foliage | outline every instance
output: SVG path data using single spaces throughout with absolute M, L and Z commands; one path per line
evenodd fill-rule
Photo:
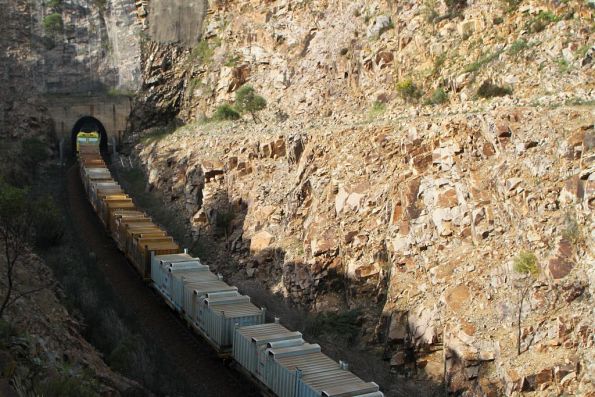
M 513 264 L 513 268 L 517 273 L 524 274 L 528 274 L 534 277 L 539 274 L 539 269 L 536 256 L 532 252 L 528 251 L 521 251 L 517 257 L 515 257 Z
M 241 118 L 240 114 L 234 109 L 234 107 L 229 104 L 225 103 L 217 107 L 213 117 L 214 120 L 218 121 L 233 120 L 237 120 Z
M 448 101 L 448 95 L 445 90 L 441 87 L 438 87 L 432 94 L 430 98 L 426 101 L 426 104 L 431 105 L 437 105 L 442 104 Z
M 159 141 L 168 135 L 174 132 L 176 128 L 174 124 L 172 123 L 165 126 L 161 126 L 152 128 L 149 132 L 142 137 L 143 143 L 148 144 Z
M 509 13 L 514 12 L 519 7 L 523 0 L 502 0 L 506 8 L 506 12 Z
M 28 138 L 23 140 L 21 146 L 21 152 L 20 159 L 25 166 L 29 168 L 36 167 L 40 163 L 48 159 L 48 155 L 47 148 L 46 144 L 37 138 Z
M 510 88 L 499 86 L 495 84 L 490 80 L 487 80 L 482 83 L 482 85 L 478 88 L 477 95 L 482 98 L 488 98 L 505 96 L 513 94 Z
M 471 64 L 467 65 L 464 69 L 464 72 L 469 73 L 478 71 L 481 67 L 490 63 L 496 59 L 500 56 L 503 50 L 499 50 L 495 52 L 481 57 L 476 61 Z
M 62 33 L 63 29 L 63 22 L 61 14 L 56 12 L 48 15 L 43 18 L 43 26 L 45 31 L 50 34 L 55 35 Z
M 382 114 L 386 111 L 386 104 L 383 102 L 379 101 L 375 101 L 372 106 L 371 110 L 370 111 L 370 116 L 374 117 L 378 116 Z
M 516 41 L 509 47 L 508 52 L 509 54 L 514 56 L 517 55 L 526 49 L 530 47 L 526 40 L 520 39 Z
M 451 16 L 455 16 L 460 14 L 467 6 L 467 0 L 445 0 L 445 3 L 447 7 L 447 11 Z
M 53 8 L 58 8 L 62 6 L 63 0 L 49 0 L 48 5 L 48 7 Z
M 571 68 L 571 66 L 569 62 L 566 59 L 562 58 L 561 58 L 556 61 L 556 62 L 558 66 L 558 69 L 560 73 L 568 73 Z
M 231 67 L 235 67 L 238 63 L 240 60 L 240 56 L 236 55 L 229 55 L 225 61 L 224 64 L 224 66 Z
M 202 64 L 208 64 L 211 60 L 211 59 L 214 54 L 215 48 L 219 46 L 219 42 L 215 42 L 211 45 L 207 40 L 201 40 L 197 45 L 191 52 L 191 59 L 196 61 Z
M 236 93 L 236 110 L 241 113 L 248 112 L 252 115 L 254 120 L 256 121 L 256 112 L 257 112 L 266 108 L 267 104 L 266 100 L 261 96 L 257 95 L 253 87 L 247 85 L 243 85 Z
M 547 11 L 540 11 L 536 16 L 526 22 L 525 29 L 530 33 L 538 33 L 544 30 L 550 23 L 558 22 L 561 18 L 557 16 L 551 12 Z
M 48 195 L 48 196 L 38 199 L 34 203 L 34 209 L 33 226 L 35 237 L 35 245 L 40 248 L 46 248 L 57 245 L 61 242 L 63 236 L 65 231 L 65 225 L 61 214 L 52 197 Z
M 359 334 L 360 328 L 359 320 L 360 310 L 356 309 L 338 313 L 330 312 L 320 313 L 308 319 L 305 326 L 305 333 L 315 336 L 325 335 L 333 338 L 342 339 L 346 342 L 350 343 L 354 342 Z
M 16 294 L 15 273 L 19 258 L 24 254 L 32 232 L 31 223 L 31 212 L 27 204 L 27 190 L 25 189 L 12 186 L 0 180 L 0 241 L 4 247 L 3 252 L 5 264 L 0 282 L 4 288 L 0 303 L 0 319 L 7 308 L 20 296 Z
M 415 83 L 410 79 L 404 79 L 406 80 L 399 81 L 396 85 L 396 89 L 399 96 L 407 101 L 411 101 L 419 99 L 423 95 Z
M 83 379 L 67 375 L 59 375 L 45 380 L 37 387 L 39 395 L 46 397 L 95 397 L 101 395 L 94 389 L 95 388 Z
M 576 245 L 583 241 L 583 237 L 581 228 L 576 219 L 570 212 L 565 214 L 564 223 L 564 229 L 562 232 L 562 237 L 567 240 Z
M 432 74 L 435 75 L 439 74 L 447 58 L 446 53 L 443 53 L 434 59 Z

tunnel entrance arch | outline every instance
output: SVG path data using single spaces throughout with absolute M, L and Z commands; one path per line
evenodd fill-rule
M 101 153 L 108 153 L 108 139 L 106 130 L 103 124 L 99 120 L 94 117 L 90 116 L 84 116 L 79 119 L 74 125 L 71 132 L 71 144 L 72 154 L 76 157 L 76 144 L 77 136 L 79 132 L 90 132 L 97 131 L 100 135 L 100 142 L 99 144 Z

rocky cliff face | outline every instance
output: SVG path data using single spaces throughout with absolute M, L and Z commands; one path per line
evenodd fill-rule
M 219 2 L 210 3 L 201 38 L 195 47 L 149 42 L 144 57 L 144 84 L 136 132 L 152 124 L 176 119 L 190 123 L 166 138 L 143 139 L 134 153 L 148 174 L 150 186 L 162 192 L 189 219 L 189 233 L 199 242 L 207 236 L 220 244 L 210 248 L 231 253 L 231 257 L 204 254 L 236 283 L 254 280 L 293 303 L 317 312 L 359 307 L 363 309 L 362 344 L 382 350 L 393 371 L 446 382 L 452 391 L 466 390 L 469 395 L 495 395 L 547 390 L 588 395 L 593 392 L 593 328 L 588 320 L 593 301 L 593 133 L 593 8 L 584 2 L 437 2 L 325 1 Z M 269 101 L 262 125 L 246 121 L 218 124 L 191 123 L 212 114 L 216 105 L 233 101 L 236 89 L 248 82 Z M 514 261 L 525 250 L 536 256 L 540 271 L 532 280 L 514 271 Z M 521 318 L 521 356 L 516 351 L 519 309 Z

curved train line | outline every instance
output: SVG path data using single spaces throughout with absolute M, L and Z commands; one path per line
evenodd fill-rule
M 384 397 L 375 382 L 365 382 L 349 371 L 346 362 L 336 362 L 321 352 L 320 345 L 307 343 L 300 332 L 292 331 L 282 326 L 277 319 L 272 323 L 265 323 L 265 310 L 252 304 L 249 296 L 240 294 L 237 287 L 226 284 L 220 275 L 212 273 L 207 265 L 203 265 L 199 258 L 193 258 L 144 213 L 136 208 L 132 200 L 113 178 L 99 152 L 97 145 L 81 143 L 79 147 L 79 170 L 87 197 L 106 229 L 140 275 L 193 330 L 211 344 L 220 356 L 235 361 L 240 369 L 266 393 L 282 397 Z

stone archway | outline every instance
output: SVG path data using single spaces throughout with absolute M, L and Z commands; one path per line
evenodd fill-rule
M 71 133 L 71 147 L 73 155 L 76 155 L 76 144 L 77 134 L 82 131 L 83 132 L 88 132 L 95 131 L 99 132 L 100 136 L 100 151 L 103 153 L 107 153 L 108 149 L 108 141 L 107 134 L 106 130 L 104 126 L 99 120 L 94 117 L 90 116 L 86 116 L 79 118 L 73 127 Z

